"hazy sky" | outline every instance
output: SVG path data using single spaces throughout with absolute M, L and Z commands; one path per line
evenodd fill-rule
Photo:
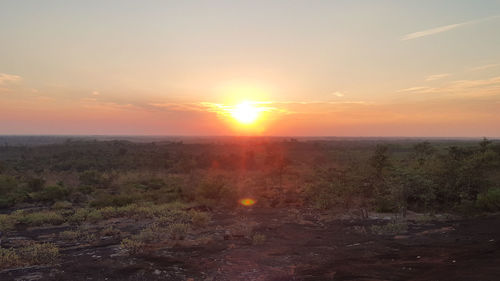
M 500 1 L 290 1 L 67 1 L 0 1 L 0 134 L 124 134 L 225 135 L 238 134 L 370 136 L 474 136 L 500 137 Z M 222 110 L 244 100 L 249 100 L 266 109 L 251 128 L 235 124 Z

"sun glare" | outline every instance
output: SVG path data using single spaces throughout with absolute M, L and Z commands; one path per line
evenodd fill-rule
M 253 105 L 252 103 L 245 101 L 235 106 L 230 112 L 232 117 L 240 123 L 245 124 L 251 124 L 255 122 L 259 117 L 259 116 L 261 109 Z

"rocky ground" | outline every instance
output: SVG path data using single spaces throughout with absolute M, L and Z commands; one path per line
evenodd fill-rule
M 211 280 L 270 280 L 274 281 L 299 280 L 500 280 L 500 214 L 470 219 L 445 219 L 410 217 L 409 221 L 392 224 L 396 229 L 384 227 L 392 223 L 389 217 L 383 215 L 366 219 L 358 219 L 348 216 L 340 217 L 309 210 L 304 210 L 254 207 L 230 212 L 214 212 L 209 226 L 195 230 L 183 240 L 156 241 L 148 244 L 137 254 L 131 254 L 120 247 L 121 236 L 101 236 L 89 243 L 78 241 L 62 241 L 58 234 L 71 226 L 45 227 L 20 229 L 4 234 L 3 247 L 14 246 L 24 240 L 57 243 L 61 254 L 57 264 L 10 269 L 0 271 L 0 280 Z M 88 227 L 90 233 L 111 226 L 127 233 L 137 232 L 145 222 L 122 218 L 109 220 Z

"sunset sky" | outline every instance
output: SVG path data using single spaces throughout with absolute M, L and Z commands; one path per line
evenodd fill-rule
M 270 1 L 0 1 L 0 134 L 255 135 L 326 136 L 391 136 L 500 137 L 500 1 Z M 251 110 L 252 118 L 238 118 L 242 110 Z

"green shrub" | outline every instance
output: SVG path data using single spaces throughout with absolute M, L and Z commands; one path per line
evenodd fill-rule
M 7 176 L 0 175 L 0 208 L 5 208 L 10 207 L 18 203 L 23 202 L 29 198 L 28 193 L 26 189 L 21 187 L 15 178 Z
M 145 244 L 145 243 L 140 241 L 134 240 L 128 238 L 124 238 L 126 239 L 123 239 L 120 245 L 121 248 L 126 250 L 128 253 L 132 255 L 137 254 L 143 251 Z
M 61 231 L 63 232 L 59 233 L 59 237 L 64 240 L 72 240 L 70 241 L 77 240 L 80 236 L 81 238 L 81 233 L 78 231 L 66 230 L 68 231 Z
M 500 188 L 496 187 L 498 188 L 492 188 L 488 190 L 484 193 L 479 194 L 477 198 L 476 205 L 481 209 L 487 211 L 495 212 L 496 211 L 500 211 Z
M 14 229 L 16 222 L 16 218 L 13 216 L 5 214 L 0 214 L 0 231 L 3 231 L 10 230 Z
M 211 207 L 224 206 L 233 206 L 237 204 L 237 195 L 236 190 L 230 187 L 225 180 L 221 177 L 217 177 L 217 178 L 209 180 L 202 181 L 198 187 L 195 192 L 195 197 L 197 202 L 201 204 L 206 205 Z
M 105 193 L 101 193 L 97 195 L 97 197 L 89 204 L 93 207 L 101 207 L 114 206 L 119 207 L 124 206 L 141 201 L 142 197 L 138 194 L 133 193 L 131 194 L 116 194 L 116 195 Z
M 19 249 L 18 252 L 22 260 L 31 265 L 38 264 L 50 264 L 56 261 L 59 255 L 59 250 L 57 246 L 51 243 L 41 243 L 43 244 L 36 243 L 32 243 L 28 245 Z
M 159 240 L 166 230 L 162 228 L 157 225 L 158 224 L 154 224 L 142 230 L 139 234 L 135 236 L 136 240 L 144 242 L 148 242 L 156 240 Z
M 54 203 L 51 208 L 54 209 L 58 210 L 61 209 L 70 209 L 72 207 L 72 203 L 67 201 L 58 201 Z
M 167 228 L 167 232 L 170 238 L 174 240 L 183 240 L 186 236 L 188 232 L 189 228 L 189 225 L 184 223 L 173 223 L 175 224 L 170 224 Z
M 406 232 L 408 230 L 408 226 L 407 223 L 399 222 L 391 222 L 384 225 L 372 225 L 370 229 L 372 233 L 380 235 L 393 235 Z
M 35 200 L 48 201 L 53 201 L 64 200 L 68 196 L 70 192 L 69 191 L 66 187 L 59 185 L 50 185 L 52 186 L 47 186 L 43 188 L 40 192 L 34 194 L 34 196 L 33 196 Z
M 87 215 L 86 220 L 90 222 L 95 223 L 103 219 L 103 217 L 100 211 L 98 210 L 93 209 L 92 211 L 91 209 Z
M 194 226 L 199 227 L 205 227 L 210 221 L 210 216 L 209 214 L 205 212 L 191 211 L 190 213 L 191 217 L 191 221 Z
M 18 223 L 26 224 L 32 226 L 40 226 L 45 224 L 56 225 L 62 224 L 65 220 L 63 216 L 59 213 L 52 211 L 41 211 L 43 212 L 24 213 L 17 215 L 15 215 Z
M 74 224 L 79 224 L 85 221 L 89 212 L 89 210 L 84 208 L 80 208 L 75 211 L 75 213 L 68 218 L 68 222 Z
M 266 236 L 263 234 L 259 234 L 257 233 L 252 236 L 252 243 L 255 245 L 260 245 L 264 244 L 266 240 Z
M 105 228 L 100 231 L 101 236 L 119 236 L 121 235 L 121 231 L 120 230 L 115 228 L 111 226 L 106 228 Z
M 14 249 L 8 249 L 0 248 L 0 269 L 3 269 L 17 267 L 23 264 L 20 257 L 16 252 Z

